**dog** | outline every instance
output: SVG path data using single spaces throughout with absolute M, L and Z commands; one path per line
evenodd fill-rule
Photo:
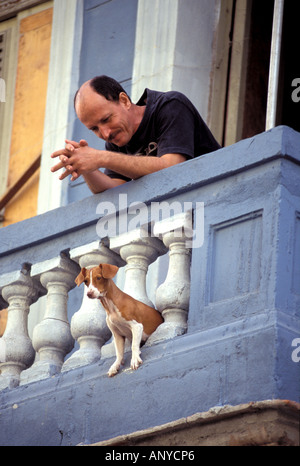
M 7 323 L 8 311 L 7 309 L 4 309 L 0 311 L 0 337 L 2 337 L 5 331 Z
M 142 360 L 140 356 L 140 347 L 157 328 L 163 321 L 160 313 L 155 309 L 137 300 L 120 290 L 112 280 L 118 271 L 118 267 L 113 265 L 103 263 L 91 269 L 82 268 L 75 281 L 78 287 L 84 282 L 88 289 L 87 296 L 92 299 L 99 299 L 107 314 L 106 321 L 108 326 L 112 333 L 116 352 L 116 360 L 110 368 L 107 375 L 111 377 L 117 374 L 123 361 L 124 352 L 125 338 L 131 341 L 132 356 L 131 361 L 131 369 L 136 370 L 142 364 Z

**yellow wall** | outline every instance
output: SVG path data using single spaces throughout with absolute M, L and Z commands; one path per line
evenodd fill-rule
M 9 166 L 8 180 L 7 187 L 12 185 L 42 151 L 44 122 L 50 53 L 52 17 L 53 9 L 50 8 L 22 19 L 20 22 L 18 59 L 14 107 Z M 29 218 L 36 215 L 39 178 L 39 169 L 6 207 L 5 214 L 4 226 Z

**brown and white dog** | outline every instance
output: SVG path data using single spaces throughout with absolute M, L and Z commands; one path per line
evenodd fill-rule
M 149 337 L 163 321 L 159 312 L 153 308 L 137 300 L 123 292 L 116 286 L 112 279 L 118 271 L 118 267 L 110 264 L 102 264 L 91 269 L 82 268 L 80 273 L 75 280 L 78 287 L 83 281 L 88 288 L 87 297 L 94 299 L 99 299 L 107 314 L 106 321 L 113 335 L 116 352 L 116 359 L 114 363 L 110 368 L 108 374 L 111 377 L 117 373 L 123 361 L 125 338 L 132 342 L 132 350 L 131 369 L 136 370 L 142 363 L 140 356 L 140 346 L 141 342 L 145 342 Z

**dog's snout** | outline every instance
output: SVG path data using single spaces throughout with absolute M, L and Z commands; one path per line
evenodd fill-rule
M 88 298 L 94 298 L 95 296 L 94 297 L 94 292 L 91 290 L 90 289 L 87 293 Z

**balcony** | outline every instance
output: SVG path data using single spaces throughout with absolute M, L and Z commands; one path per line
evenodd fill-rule
M 0 445 L 70 445 L 95 443 L 187 417 L 214 407 L 274 399 L 299 401 L 300 289 L 300 134 L 287 127 L 282 126 L 218 151 L 150 175 L 105 192 L 0 230 L 0 305 L 9 309 L 6 331 L 0 341 L 0 426 Z M 115 354 L 105 320 L 105 312 L 98 301 L 87 298 L 83 286 L 77 288 L 74 281 L 81 267 L 92 267 L 102 262 L 118 265 L 117 284 L 127 293 L 148 304 L 154 303 L 164 317 L 164 322 L 142 348 L 143 365 L 136 371 L 130 371 L 130 356 L 128 352 L 123 369 L 113 379 L 106 376 Z M 30 339 L 28 332 L 28 317 L 33 305 L 42 313 Z

